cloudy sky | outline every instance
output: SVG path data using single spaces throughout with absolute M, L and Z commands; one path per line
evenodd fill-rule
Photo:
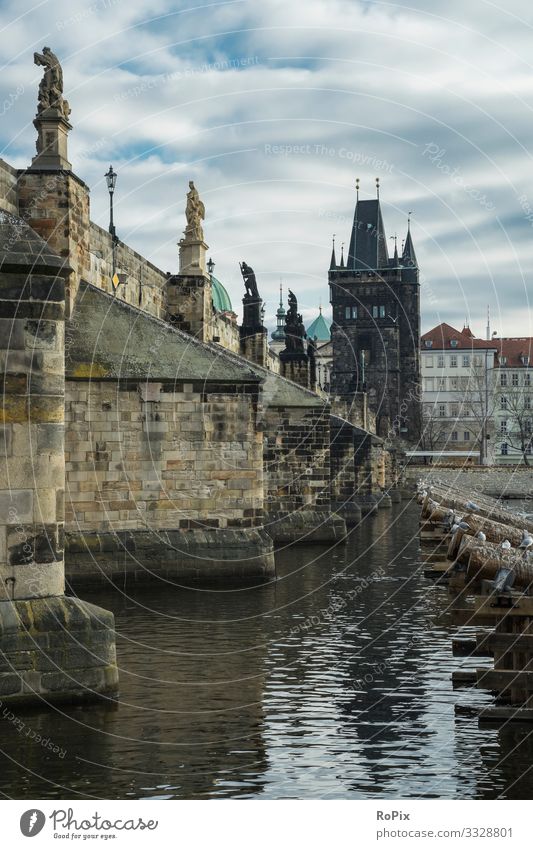
M 533 277 L 533 10 L 527 0 L 510 0 L 503 7 L 487 0 L 387 2 L 364 0 L 238 0 L 204 3 L 193 0 L 39 0 L 1 0 L 0 155 L 14 166 L 27 167 L 35 150 L 34 114 L 41 70 L 33 65 L 32 52 L 48 44 L 63 61 L 65 92 L 72 109 L 69 153 L 75 172 L 91 186 L 92 219 L 107 227 L 108 196 L 103 176 L 111 161 L 119 174 L 115 201 L 118 236 L 165 270 L 177 270 L 177 241 L 184 226 L 184 203 L 188 179 L 194 179 L 207 208 L 205 234 L 220 277 L 237 307 L 243 292 L 237 261 L 244 259 L 254 267 L 271 322 L 275 310 L 280 278 L 297 293 L 306 319 L 314 317 L 320 300 L 327 306 L 327 273 L 333 232 L 338 244 L 349 241 L 356 177 L 360 177 L 362 197 L 373 197 L 378 176 L 387 235 L 404 238 L 408 211 L 412 211 L 412 230 L 421 270 L 423 330 L 443 320 L 460 327 L 467 319 L 475 332 L 483 336 L 489 303 L 493 329 L 504 335 L 532 335 L 529 294 Z

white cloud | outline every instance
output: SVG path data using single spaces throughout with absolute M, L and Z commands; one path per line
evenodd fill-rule
M 309 316 L 327 296 L 327 276 L 332 232 L 348 243 L 354 201 L 353 180 L 359 175 L 364 194 L 373 193 L 375 176 L 380 176 L 386 229 L 403 238 L 407 211 L 412 209 L 415 245 L 424 277 L 439 292 L 436 301 L 422 300 L 424 326 L 466 314 L 484 321 L 487 300 L 500 311 L 507 332 L 530 333 L 527 288 L 533 268 L 530 226 L 522 194 L 533 209 L 532 160 L 529 143 L 533 101 L 529 9 L 521 1 L 504 10 L 485 0 L 425 4 L 323 0 L 289 4 L 284 0 L 243 0 L 205 4 L 112 0 L 43 2 L 26 15 L 13 0 L 0 9 L 4 67 L 0 80 L 0 104 L 22 88 L 3 116 L 1 140 L 5 159 L 23 168 L 34 153 L 33 117 L 40 71 L 32 65 L 32 52 L 48 43 L 63 60 L 66 93 L 73 111 L 69 155 L 76 171 L 91 187 L 92 217 L 104 226 L 107 219 L 107 196 L 103 176 L 111 160 L 119 174 L 116 199 L 116 223 L 121 237 L 165 270 L 176 270 L 187 180 L 194 177 L 207 207 L 206 237 L 217 264 L 217 273 L 238 306 L 242 288 L 237 262 L 244 258 L 255 268 L 269 315 L 276 310 L 280 275 L 295 290 Z M 274 145 L 293 147 L 287 155 L 271 152 Z M 435 144 L 443 155 L 431 158 L 426 146 Z

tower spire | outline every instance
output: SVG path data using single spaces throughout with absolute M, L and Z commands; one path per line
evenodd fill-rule
M 333 234 L 332 239 L 332 251 L 330 263 L 330 270 L 336 268 L 337 264 L 336 262 L 335 247 L 335 235 L 337 234 Z
M 379 177 L 376 177 L 376 190 L 377 198 L 379 201 L 380 193 L 380 181 Z
M 341 254 L 340 267 L 343 268 L 345 267 L 344 258 L 344 241 L 341 245 Z
M 402 254 L 402 264 L 418 268 L 417 260 L 410 229 L 412 211 L 408 211 L 407 235 L 405 241 Z

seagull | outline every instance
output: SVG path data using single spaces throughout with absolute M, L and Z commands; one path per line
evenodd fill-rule
M 467 522 L 461 521 L 460 521 L 458 525 L 458 527 L 462 530 L 470 530 L 470 527 Z
M 505 539 L 505 540 L 501 542 L 500 547 L 501 549 L 506 551 L 511 549 L 511 544 L 509 540 Z
M 493 583 L 493 586 L 496 591 L 505 592 L 510 590 L 514 582 L 515 575 L 513 570 L 507 567 L 501 567 L 498 571 Z
M 480 540 L 481 542 L 485 542 L 486 540 L 486 536 L 483 531 L 479 531 L 476 535 L 476 538 Z
M 526 550 L 533 546 L 533 538 L 528 534 L 530 533 L 526 533 L 518 547 L 519 549 Z
M 467 501 L 466 508 L 471 511 L 476 512 L 480 510 L 479 506 L 475 504 L 475 503 L 471 501 Z

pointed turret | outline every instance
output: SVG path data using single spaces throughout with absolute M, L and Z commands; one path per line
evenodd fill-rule
M 345 267 L 344 254 L 344 243 L 342 243 L 341 248 L 341 254 L 340 267 L 343 268 Z
M 330 265 L 330 270 L 335 269 L 337 266 L 336 262 L 335 245 L 335 234 L 332 238 L 332 251 Z
M 402 264 L 414 267 L 418 267 L 416 255 L 412 239 L 410 228 L 410 217 L 408 217 L 408 227 L 407 234 L 403 250 L 402 259 Z

